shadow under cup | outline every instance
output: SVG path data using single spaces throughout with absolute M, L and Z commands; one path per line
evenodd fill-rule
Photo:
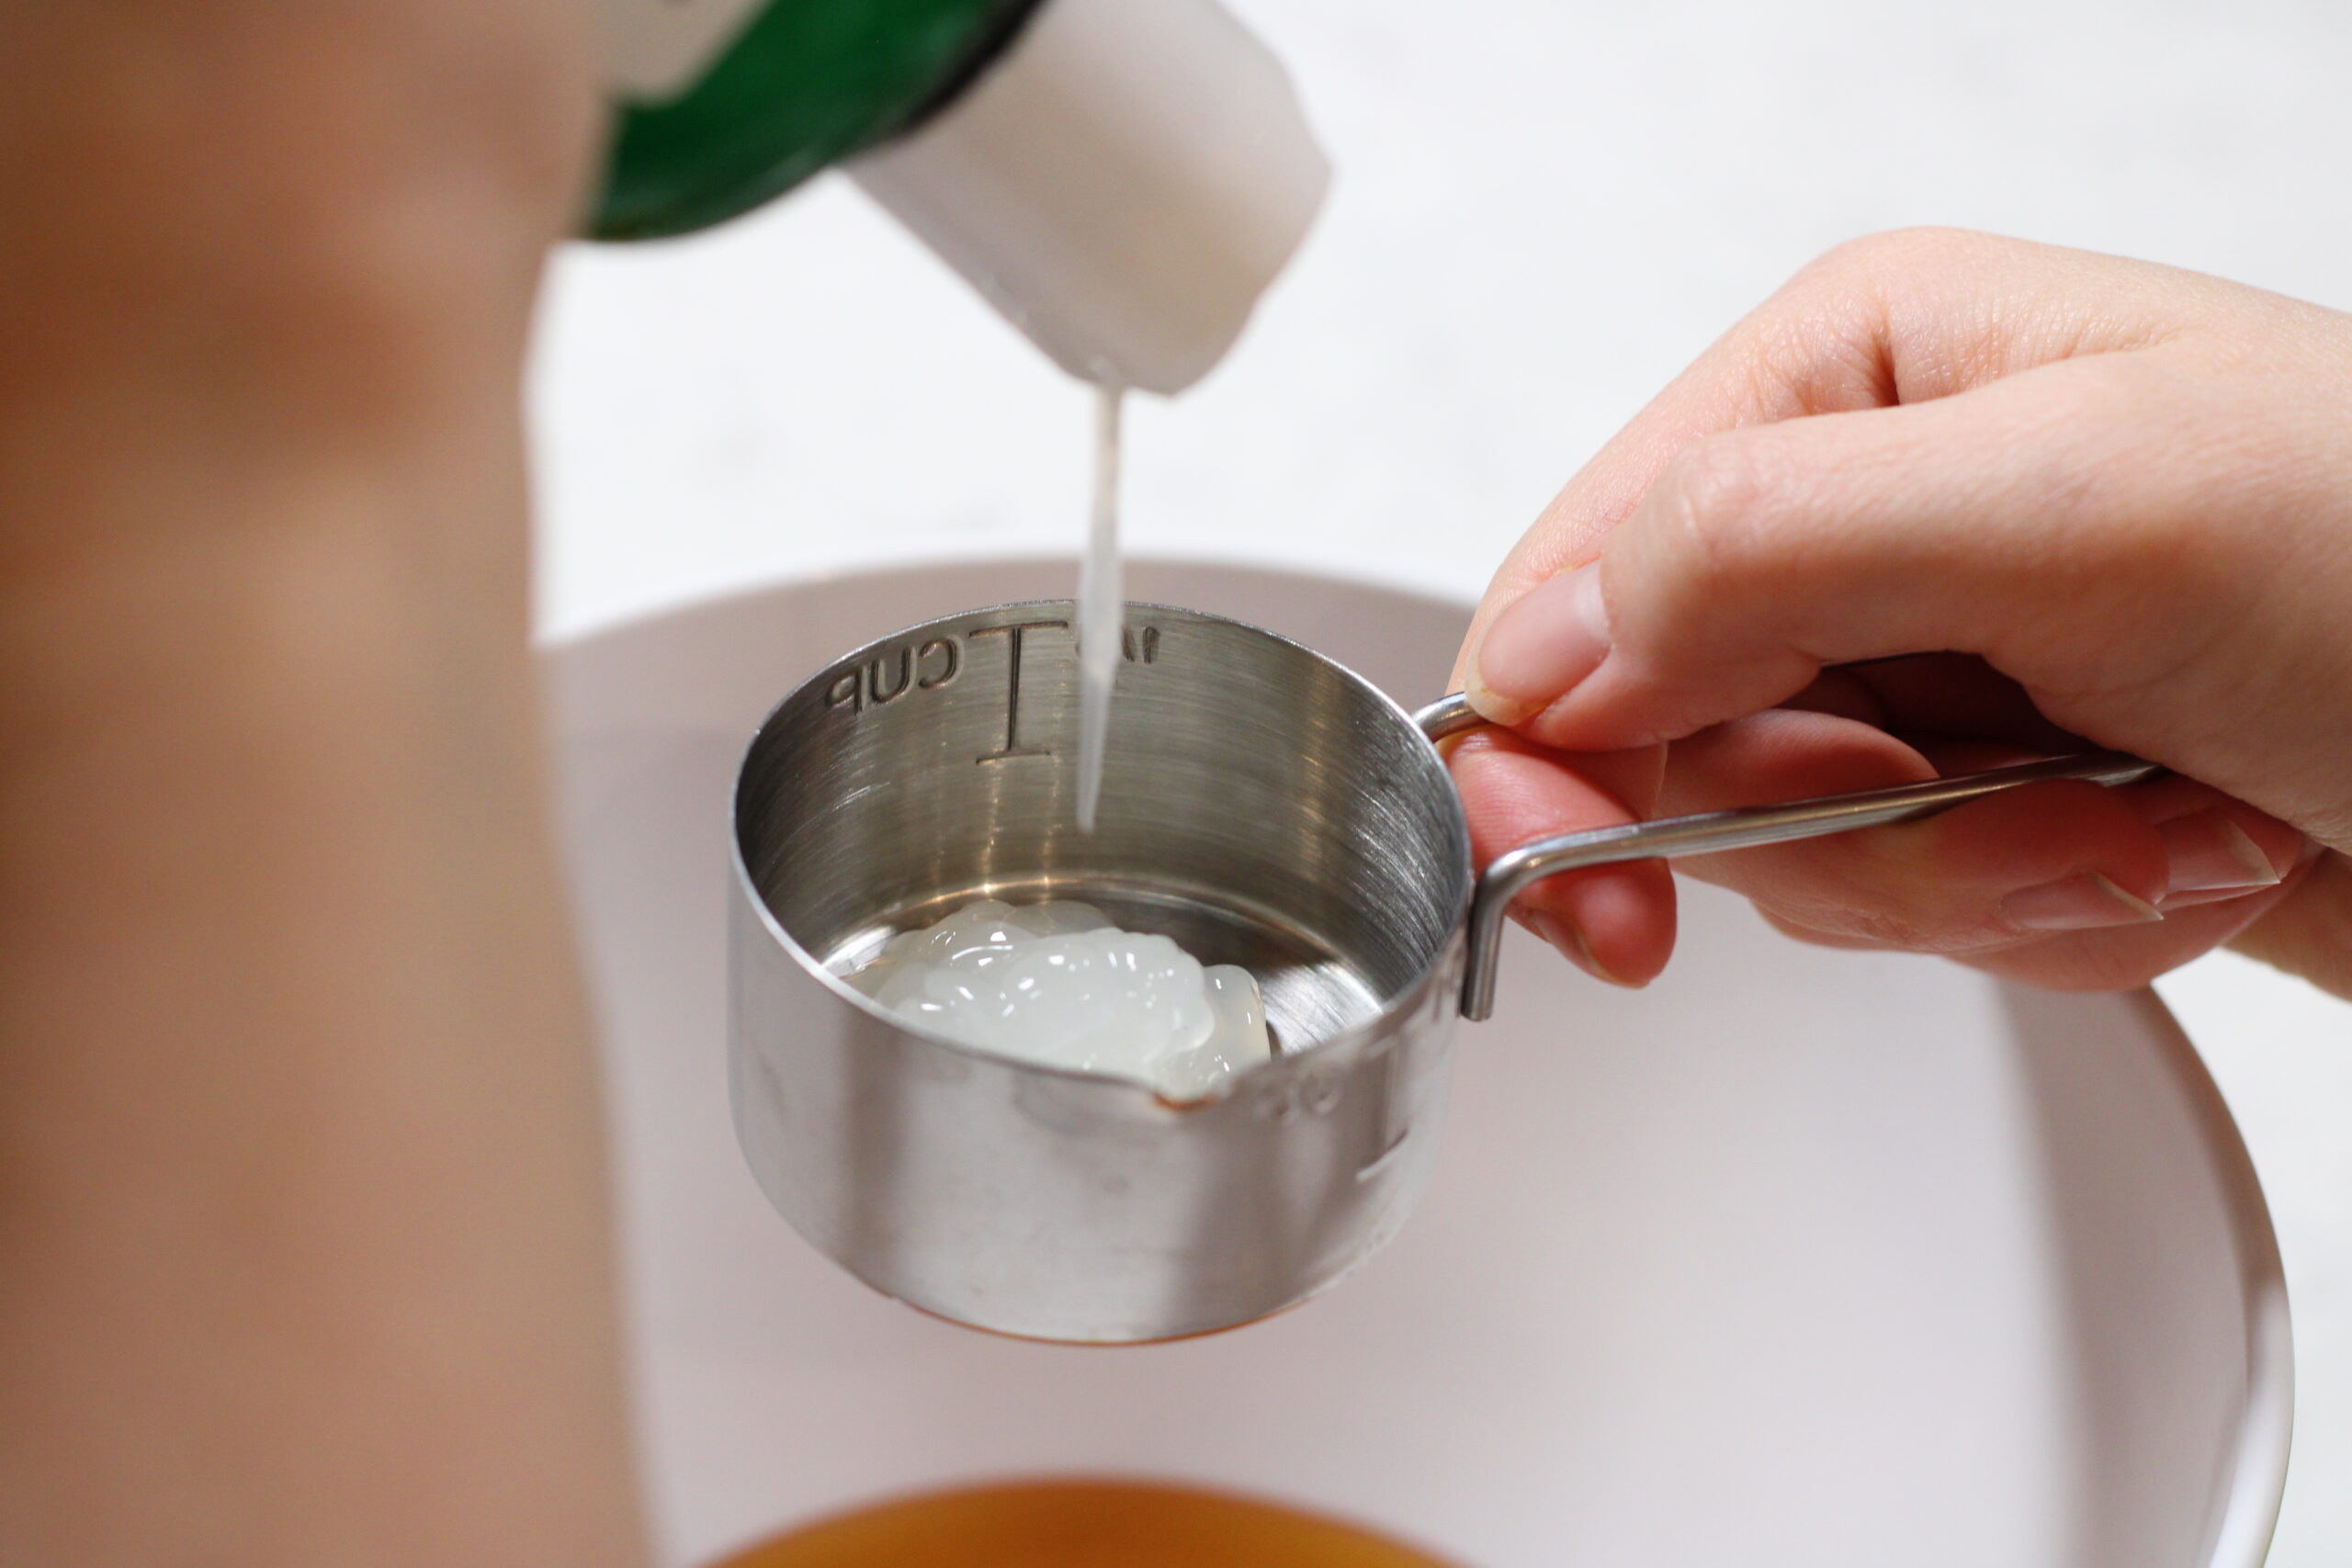
M 917 1306 L 978 1327 L 1053 1339 L 1128 1343 L 1205 1332 L 1263 1316 L 1330 1284 L 1395 1233 L 1425 1183 L 1440 1122 L 1472 877 L 1466 823 L 1442 761 L 1408 715 L 1377 690 L 1315 652 L 1245 624 L 1179 609 L 1130 605 L 1094 832 L 1076 827 L 1079 681 L 1070 604 L 1049 602 L 979 610 L 923 624 L 850 655 L 802 684 L 772 713 L 750 748 L 736 787 L 731 1075 L 737 1134 L 767 1196 L 805 1237 L 872 1285 Z M 1170 935 L 1205 964 L 1243 964 L 1260 978 L 1278 1055 L 1212 1100 L 1176 1106 L 1136 1084 L 998 1058 L 911 1029 L 833 978 L 888 939 L 978 898 L 1085 898 L 1126 927 Z

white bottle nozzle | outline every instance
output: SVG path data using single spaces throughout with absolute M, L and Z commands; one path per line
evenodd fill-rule
M 1266 48 L 1215 0 L 1047 0 L 1004 55 L 961 98 L 907 137 L 850 164 L 854 178 L 1069 372 L 1100 383 L 1174 394 L 1206 375 L 1238 335 L 1255 302 L 1303 239 L 1329 182 L 1329 166 L 1309 131 L 1284 70 Z

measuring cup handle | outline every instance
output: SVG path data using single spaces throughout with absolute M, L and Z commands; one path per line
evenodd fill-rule
M 1493 1010 L 1499 943 L 1510 902 L 1534 883 L 1560 873 L 1634 860 L 1693 855 L 1786 842 L 1928 817 L 1974 799 L 2047 779 L 2080 779 L 2109 786 L 2141 781 L 2160 771 L 2157 765 L 2121 754 L 2103 752 L 2065 756 L 1996 770 L 1907 785 L 1602 828 L 1536 840 L 1498 855 L 1480 878 L 1472 901 L 1461 1012 L 1471 1021 L 1485 1021 Z M 1417 712 L 1413 718 L 1433 743 L 1485 726 L 1464 694 L 1453 694 Z

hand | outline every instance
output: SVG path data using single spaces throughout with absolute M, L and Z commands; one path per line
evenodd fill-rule
M 1685 862 L 1684 871 L 1743 892 L 1782 931 L 1823 944 L 1938 951 L 2001 975 L 2063 988 L 2130 987 L 2224 942 L 2352 997 L 2352 318 L 2204 276 L 1951 231 L 1908 232 L 1857 243 L 1825 256 L 1702 355 L 1567 486 L 1499 571 L 1475 622 L 1461 671 L 1480 711 L 1509 728 L 1459 746 L 1453 759 L 1482 857 L 1543 831 L 1896 784 L 2094 746 L 2163 762 L 2172 774 L 2116 791 L 2055 782 L 2008 793 L 1920 823 Z M 1521 901 L 1559 946 L 1605 977 L 1640 984 L 1662 967 L 1672 942 L 1671 888 L 1655 864 L 1563 877 Z M 1585 752 L 1664 754 L 1656 791 L 1618 789 L 1627 760 L 1595 770 Z

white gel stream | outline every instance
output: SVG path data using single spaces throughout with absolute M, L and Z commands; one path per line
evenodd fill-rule
M 1117 515 L 1122 390 L 1114 385 L 1097 387 L 1094 487 L 1089 546 L 1080 575 L 1077 637 L 1081 686 L 1078 822 L 1082 831 L 1093 831 L 1101 789 L 1109 711 L 1124 639 L 1124 591 L 1118 541 Z
M 996 1055 L 1142 1082 L 1172 1100 L 1196 1100 L 1272 1053 L 1258 986 L 1248 970 L 1235 965 L 1204 966 L 1167 936 L 1123 931 L 1090 904 L 1057 900 L 1022 908 L 982 898 L 932 927 L 900 933 L 844 981 L 902 1018 Z

